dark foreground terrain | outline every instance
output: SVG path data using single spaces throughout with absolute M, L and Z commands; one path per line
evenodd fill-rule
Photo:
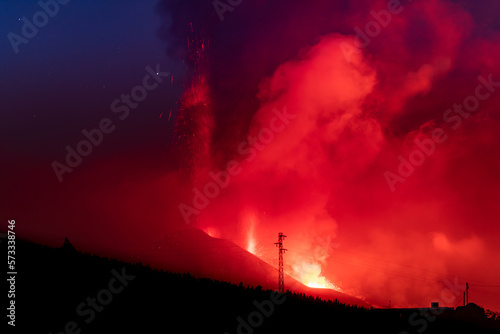
M 131 264 L 78 252 L 67 241 L 62 248 L 52 248 L 18 240 L 16 250 L 17 273 L 15 292 L 16 310 L 15 329 L 9 325 L 9 332 L 24 333 L 229 333 L 454 333 L 500 333 L 500 320 L 488 319 L 476 305 L 456 310 L 440 311 L 438 316 L 431 309 L 413 310 L 369 310 L 332 301 L 325 301 L 302 294 L 287 293 L 282 295 L 258 287 L 254 288 L 180 274 L 155 270 L 140 264 Z

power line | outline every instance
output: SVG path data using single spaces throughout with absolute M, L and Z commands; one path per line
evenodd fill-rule
M 334 250 L 336 252 L 338 251 L 366 258 L 383 262 L 398 266 L 405 267 L 424 272 L 435 274 L 441 276 L 452 276 L 468 282 L 472 281 L 473 282 L 478 282 L 482 284 L 470 284 L 470 286 L 496 287 L 500 287 L 500 285 L 490 285 L 479 281 L 473 280 L 449 273 L 444 273 L 430 270 L 422 268 L 390 261 L 380 258 L 358 253 L 338 248 Z M 310 250 L 300 249 L 304 252 L 297 252 L 299 253 L 308 255 L 312 254 Z M 364 265 L 358 264 L 359 267 Z M 352 259 L 347 259 L 345 260 L 349 261 Z M 438 279 L 434 281 L 440 282 Z M 350 263 L 344 263 L 345 264 L 352 264 Z M 335 261 L 335 258 L 331 258 Z M 338 263 L 342 263 L 344 262 L 340 262 Z
M 392 271 L 384 270 L 382 270 L 387 268 L 382 268 L 368 265 L 359 263 L 355 263 L 351 261 L 346 260 L 350 262 L 345 262 L 341 261 L 337 258 L 332 257 L 329 261 L 335 262 L 343 264 L 351 265 L 360 267 L 364 267 L 370 270 L 384 273 L 404 278 L 423 281 L 425 282 L 429 282 L 436 283 L 434 282 L 442 283 L 442 280 L 423 278 L 425 277 L 418 277 L 414 275 L 410 275 L 407 273 L 397 273 Z M 298 252 L 294 250 L 291 251 L 294 252 L 308 255 L 311 253 L 309 252 Z
M 500 285 L 486 285 L 474 284 L 470 284 L 470 286 L 483 287 L 487 287 L 500 288 Z
M 397 273 L 381 269 L 381 268 L 357 263 L 347 262 L 338 261 L 337 259 L 332 259 L 331 261 L 344 264 L 356 266 L 365 268 L 372 271 L 375 271 L 399 277 L 413 280 L 417 280 L 425 282 L 436 283 L 443 283 L 443 282 L 439 280 L 431 279 L 420 277 L 413 276 L 406 274 Z

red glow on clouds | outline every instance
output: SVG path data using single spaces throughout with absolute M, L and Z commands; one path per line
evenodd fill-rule
M 211 141 L 209 170 L 217 172 L 228 162 L 227 157 L 237 160 L 242 171 L 196 216 L 196 224 L 212 235 L 233 240 L 268 263 L 277 265 L 277 253 L 273 245 L 278 231 L 286 232 L 285 272 L 310 287 L 332 288 L 362 298 L 375 305 L 386 305 L 390 298 L 394 306 L 423 306 L 447 291 L 445 285 L 456 278 L 464 285 L 465 280 L 492 284 L 500 281 L 500 268 L 492 264 L 498 262 L 500 251 L 493 235 L 498 235 L 498 209 L 491 205 L 499 179 L 494 170 L 500 163 L 497 153 L 498 141 L 487 136 L 498 131 L 499 124 L 492 108 L 499 95 L 493 95 L 459 131 L 452 131 L 442 118 L 444 111 L 455 103 L 461 103 L 477 84 L 476 76 L 494 73 L 495 80 L 500 81 L 500 71 L 495 62 L 484 65 L 480 71 L 466 76 L 471 80 L 455 79 L 463 68 L 485 59 L 484 53 L 472 54 L 469 48 L 479 41 L 468 41 L 474 28 L 471 16 L 458 5 L 445 1 L 430 1 L 408 5 L 367 48 L 346 58 L 341 46 L 346 43 L 354 47 L 352 37 L 334 33 L 324 34 L 294 57 L 278 66 L 270 76 L 263 76 L 258 86 L 259 105 L 245 130 L 228 127 L 225 131 L 237 134 L 226 138 L 258 137 L 261 129 L 267 127 L 276 109 L 294 115 L 282 132 L 275 133 L 271 141 L 256 147 L 253 154 L 238 152 L 240 141 L 222 145 Z M 393 194 L 385 181 L 384 171 L 398 169 L 398 155 L 408 156 L 408 138 L 427 135 L 426 125 L 443 127 L 449 137 Z M 493 295 L 477 295 L 477 299 L 489 307 L 500 307 Z M 192 183 L 201 189 L 210 179 L 203 173 Z M 460 303 L 461 294 L 441 302 L 450 307 Z M 422 40 L 410 43 L 409 36 L 417 30 Z M 354 17 L 353 24 L 363 25 L 367 18 Z

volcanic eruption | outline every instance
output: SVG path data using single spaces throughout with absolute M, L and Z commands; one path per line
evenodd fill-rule
M 492 282 L 500 280 L 498 268 L 475 271 L 478 267 L 490 267 L 488 258 L 498 258 L 500 251 L 485 229 L 499 230 L 487 222 L 498 211 L 486 202 L 469 198 L 470 191 L 496 197 L 492 188 L 474 181 L 470 176 L 478 171 L 479 162 L 465 162 L 462 156 L 482 145 L 484 152 L 477 157 L 485 164 L 498 165 L 498 159 L 491 162 L 487 155 L 499 147 L 481 128 L 498 129 L 498 117 L 493 114 L 495 95 L 482 103 L 481 109 L 457 132 L 442 115 L 454 101 L 461 101 L 490 73 L 500 73 L 500 68 L 483 53 L 470 53 L 470 46 L 498 48 L 498 35 L 470 38 L 480 33 L 467 9 L 452 1 L 436 1 L 415 4 L 405 3 L 380 33 L 363 46 L 350 28 L 361 26 L 387 13 L 385 1 L 365 2 L 366 8 L 343 1 L 319 1 L 312 4 L 272 4 L 266 1 L 241 4 L 220 23 L 216 12 L 206 5 L 191 13 L 182 9 L 188 7 L 172 1 L 164 1 L 159 5 L 160 13 L 177 12 L 160 31 L 170 36 L 179 36 L 189 30 L 187 39 L 169 40 L 169 53 L 177 55 L 187 52 L 189 79 L 186 83 L 177 120 L 177 136 L 182 153 L 181 170 L 186 170 L 190 190 L 181 200 L 178 207 L 184 222 L 214 237 L 230 240 L 268 264 L 277 266 L 277 253 L 273 246 L 278 230 L 288 235 L 285 273 L 305 285 L 345 292 L 380 306 L 390 299 L 398 306 L 427 305 L 429 300 L 440 296 L 455 277 L 461 286 L 468 280 Z M 431 155 L 420 159 L 419 165 L 394 188 L 384 175 L 394 170 L 419 147 L 416 139 L 427 140 L 436 128 L 452 140 L 435 144 Z M 475 215 L 482 221 L 480 229 L 466 230 L 469 218 Z M 484 296 L 484 303 L 494 305 L 492 297 Z M 476 73 L 473 66 L 480 62 L 485 65 Z M 448 304 L 460 303 L 458 293 Z M 449 82 L 461 82 L 451 90 Z M 329 16 L 328 20 L 318 22 L 316 18 Z

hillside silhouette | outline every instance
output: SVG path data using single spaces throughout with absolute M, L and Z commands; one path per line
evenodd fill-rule
M 17 244 L 18 272 L 16 286 L 16 331 L 24 333 L 142 333 L 152 332 L 165 333 L 177 332 L 188 333 L 329 333 L 399 333 L 404 330 L 410 333 L 419 333 L 420 326 L 412 326 L 408 319 L 412 312 L 403 312 L 396 310 L 377 310 L 346 305 L 336 301 L 327 301 L 301 293 L 286 293 L 283 297 L 271 290 L 260 287 L 250 287 L 204 278 L 198 278 L 188 273 L 179 274 L 151 268 L 140 263 L 133 264 L 78 252 L 67 239 L 61 248 L 53 248 L 19 240 Z M 476 305 L 470 318 L 467 308 L 443 313 L 427 324 L 425 333 L 500 333 L 500 321 L 482 317 Z
M 261 286 L 266 289 L 277 289 L 277 275 L 276 268 L 244 249 L 229 240 L 211 237 L 201 230 L 193 228 L 186 228 L 171 232 L 156 241 L 151 249 L 147 251 L 138 251 L 141 261 L 154 267 L 179 272 L 189 272 L 198 277 L 204 277 L 236 284 L 242 281 L 251 286 Z M 286 288 L 294 292 L 314 295 L 327 300 L 337 300 L 341 303 L 369 308 L 371 305 L 355 297 L 330 289 L 310 288 L 289 275 L 285 274 Z

